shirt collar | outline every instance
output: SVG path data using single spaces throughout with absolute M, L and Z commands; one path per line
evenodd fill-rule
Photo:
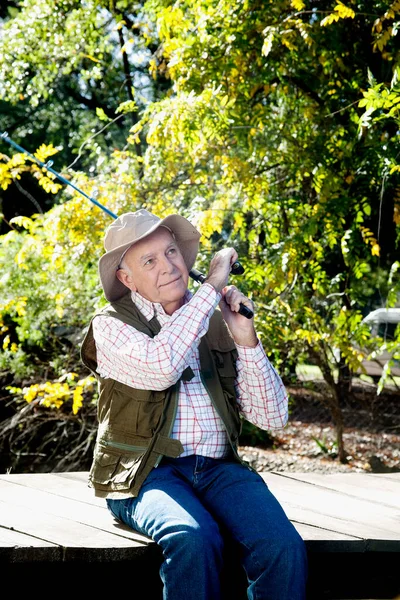
M 133 302 L 147 320 L 150 321 L 154 317 L 158 315 L 166 315 L 165 311 L 160 303 L 154 303 L 148 300 L 142 296 L 137 292 L 131 291 L 131 298 Z M 184 297 L 184 305 L 191 299 L 193 295 L 190 290 L 186 290 Z

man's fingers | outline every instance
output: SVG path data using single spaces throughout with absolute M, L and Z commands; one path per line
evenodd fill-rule
M 252 301 L 248 298 L 234 286 L 228 286 L 223 289 L 223 295 L 226 302 L 234 312 L 238 312 L 240 308 L 241 303 L 247 306 L 251 309 L 254 309 Z

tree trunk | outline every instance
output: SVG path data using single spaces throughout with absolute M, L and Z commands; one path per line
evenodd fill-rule
M 331 367 L 328 361 L 323 358 L 327 356 L 325 351 L 318 352 L 311 348 L 311 353 L 314 359 L 321 370 L 324 379 L 332 393 L 327 399 L 328 404 L 336 430 L 336 438 L 338 449 L 338 455 L 340 462 L 345 463 L 347 462 L 347 453 L 344 447 L 343 437 L 344 425 L 343 416 L 341 408 L 341 396 L 339 384 L 336 384 Z
M 339 363 L 338 376 L 338 381 L 337 385 L 339 389 L 340 396 L 339 401 L 344 402 L 348 400 L 351 391 L 352 381 L 352 374 L 348 366 L 345 362 L 341 356 Z

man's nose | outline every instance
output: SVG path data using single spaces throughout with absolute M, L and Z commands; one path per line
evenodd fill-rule
M 171 273 L 174 271 L 175 267 L 174 263 L 167 257 L 164 257 L 163 264 L 162 263 L 163 271 L 167 273 Z

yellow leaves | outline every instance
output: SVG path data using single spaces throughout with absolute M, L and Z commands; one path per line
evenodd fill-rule
M 334 12 L 331 13 L 321 21 L 320 26 L 327 26 L 342 19 L 347 18 L 355 18 L 355 11 L 352 9 L 345 6 L 342 2 L 338 1 L 337 5 L 334 8 Z
M 133 143 L 140 143 L 140 135 L 139 135 L 143 129 L 143 124 L 140 120 L 135 125 L 131 127 L 130 132 L 130 136 L 129 136 L 127 141 L 132 144 Z
M 360 225 L 359 227 L 364 243 L 371 246 L 371 254 L 374 256 L 379 256 L 380 254 L 380 247 L 373 233 L 369 229 L 365 227 Z
M 391 26 L 388 26 L 386 30 L 383 29 L 385 20 L 394 20 L 400 12 L 400 0 L 395 0 L 382 17 L 375 19 L 372 29 L 375 39 L 373 46 L 373 51 L 379 50 L 385 59 L 390 59 L 393 57 L 388 53 L 383 50 L 392 36 L 396 35 L 398 29 Z
M 26 162 L 26 157 L 25 155 L 21 153 L 16 153 L 18 154 L 13 155 L 8 164 L 11 168 L 15 167 L 19 167 L 25 164 Z
M 355 16 L 355 12 L 353 9 L 346 7 L 343 3 L 339 1 L 337 5 L 335 6 L 334 10 L 338 13 L 340 18 L 354 18 Z
M 271 51 L 276 31 L 274 27 L 268 26 L 263 30 L 264 40 L 261 52 L 263 56 L 267 57 Z
M 156 57 L 155 59 L 154 57 L 150 59 L 148 68 L 150 73 L 154 80 L 158 77 L 157 76 L 158 67 Z
M 30 403 L 35 400 L 42 406 L 52 409 L 61 409 L 66 401 L 72 401 L 72 413 L 76 415 L 83 405 L 84 394 L 94 390 L 95 378 L 91 376 L 82 379 L 75 383 L 76 373 L 67 373 L 55 381 L 48 381 L 36 384 L 21 389 L 13 388 L 9 389 L 14 393 L 21 393 L 26 402 Z
M 54 182 L 50 177 L 44 175 L 39 178 L 39 184 L 43 187 L 45 191 L 49 193 L 56 194 L 62 187 L 62 185 Z
M 3 190 L 6 190 L 13 180 L 10 171 L 9 166 L 6 164 L 0 163 L 0 185 Z
M 313 38 L 311 37 L 309 33 L 312 29 L 311 25 L 309 23 L 305 23 L 303 20 L 299 19 L 294 19 L 293 21 L 294 25 L 298 30 L 299 31 L 301 36 L 308 47 L 309 47 L 313 46 L 314 42 Z
M 10 224 L 19 226 L 29 231 L 32 227 L 33 225 L 33 221 L 29 217 L 23 216 L 17 216 L 10 219 Z
M 196 225 L 201 232 L 205 242 L 209 240 L 214 232 L 222 233 L 222 218 L 223 213 L 218 215 L 217 211 L 210 209 L 199 212 Z
M 138 107 L 135 101 L 133 100 L 129 100 L 121 103 L 116 110 L 116 113 L 120 113 L 125 114 L 132 112 L 136 112 L 138 111 Z
M 18 153 L 11 157 L 11 159 L 4 155 L 0 155 L 0 158 L 6 162 L 0 164 L 0 184 L 1 188 L 5 190 L 12 183 L 13 179 L 20 179 L 20 174 L 24 171 L 28 169 L 24 167 L 26 162 L 26 158 L 24 154 Z
M 36 384 L 29 386 L 29 388 L 24 388 L 23 392 L 24 392 L 23 398 L 29 403 L 33 401 L 36 397 L 38 393 L 40 388 L 40 384 Z
M 379 256 L 380 254 L 380 247 L 378 243 L 374 243 L 373 245 L 372 243 L 371 254 L 374 256 Z
M 392 27 L 388 27 L 385 31 L 378 36 L 376 41 L 373 45 L 373 49 L 374 51 L 378 50 L 382 52 L 391 37 L 392 37 L 393 29 Z
M 296 336 L 301 339 L 306 341 L 311 347 L 316 346 L 321 339 L 321 334 L 306 329 L 300 328 L 295 331 Z
M 165 41 L 169 41 L 176 34 L 181 36 L 190 29 L 191 23 L 188 19 L 185 19 L 185 12 L 175 4 L 164 9 L 159 14 L 157 20 L 157 28 L 160 38 Z
M 61 319 L 63 317 L 64 313 L 63 303 L 66 295 L 66 293 L 58 293 L 60 294 L 56 294 L 55 298 L 56 308 L 56 312 L 57 316 Z
M 327 176 L 327 172 L 326 174 L 321 168 L 314 173 L 313 184 L 313 186 L 315 190 L 318 194 L 321 193 L 324 182 Z
M 97 63 L 101 63 L 101 61 L 91 55 L 87 54 L 83 54 L 81 55 L 85 58 L 87 58 L 93 62 Z
M 297 46 L 291 41 L 289 36 L 287 35 L 283 35 L 282 33 L 281 41 L 284 46 L 285 46 L 291 51 L 297 50 Z
M 77 386 L 74 391 L 73 394 L 73 399 L 72 410 L 74 415 L 76 415 L 83 404 L 83 387 L 81 386 Z
M 27 296 L 20 296 L 22 297 L 17 297 L 4 304 L 0 305 L 0 312 L 4 314 L 5 313 L 15 313 L 19 316 L 23 316 L 26 314 Z M 8 330 L 8 327 L 2 330 L 4 331 Z M 0 319 L 1 323 L 0 324 L 3 325 L 3 323 Z
M 53 144 L 43 144 L 35 151 L 34 155 L 39 161 L 44 162 L 45 162 L 47 158 L 57 153 L 58 149 L 53 146 Z
M 26 314 L 27 298 L 28 297 L 21 297 L 14 300 L 13 303 L 18 316 L 23 316 Z
M 39 168 L 36 162 L 29 167 L 26 163 L 29 157 L 22 153 L 18 153 L 5 163 L 0 163 L 0 185 L 5 191 L 14 179 L 20 179 L 22 172 L 31 172 L 38 180 L 40 185 L 49 193 L 57 193 L 62 186 L 59 184 L 54 183 L 55 176 L 50 173 L 47 175 Z M 45 163 L 47 158 L 57 153 L 58 149 L 51 144 L 48 145 L 42 144 L 34 155 L 40 162 Z M 29 160 L 34 161 L 31 157 Z
M 96 116 L 102 121 L 106 122 L 110 122 L 111 120 L 106 114 L 103 108 L 99 107 L 96 107 Z
M 70 395 L 70 391 L 68 383 L 52 382 L 48 381 L 43 384 L 35 384 L 26 388 L 23 388 L 23 397 L 27 402 L 31 402 L 38 397 L 39 397 L 41 405 L 50 408 L 61 408 L 65 401 Z
M 305 7 L 305 3 L 301 0 L 291 0 L 291 6 L 297 10 L 298 11 L 300 11 L 304 9 Z
M 382 20 L 379 18 L 377 18 L 374 22 L 372 29 L 372 32 L 375 33 L 381 33 L 382 29 Z

